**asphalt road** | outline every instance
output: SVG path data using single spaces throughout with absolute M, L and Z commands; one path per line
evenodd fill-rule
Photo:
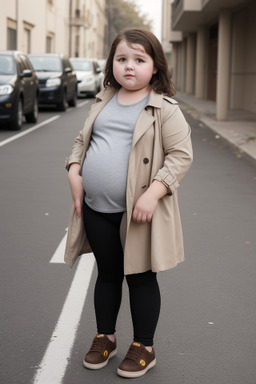
M 60 322 L 60 316 L 74 282 L 78 280 L 78 272 L 83 279 L 81 262 L 71 270 L 63 264 L 51 264 L 51 259 L 66 232 L 68 221 L 71 199 L 64 163 L 65 158 L 70 152 L 74 138 L 83 125 L 92 100 L 79 100 L 81 107 L 73 108 L 64 113 L 57 113 L 52 109 L 41 109 L 39 123 L 55 117 L 55 119 L 33 131 L 28 131 L 36 125 L 25 124 L 21 132 L 30 132 L 22 137 L 16 137 L 17 133 L 0 128 L 0 253 L 1 257 L 0 280 L 1 304 L 0 314 L 1 328 L 0 383 L 5 384 L 67 384 L 122 383 L 126 380 L 116 376 L 116 369 L 131 342 L 132 331 L 126 286 L 117 326 L 118 354 L 103 370 L 91 371 L 84 369 L 81 362 L 95 334 L 95 323 L 93 309 L 93 285 L 95 278 L 95 269 L 89 282 L 85 275 L 84 283 L 89 285 L 82 314 L 77 321 L 75 335 L 68 358 L 60 339 L 68 340 L 72 314 Z M 188 116 L 191 125 L 195 160 L 192 167 L 180 186 L 179 196 L 184 232 L 186 261 L 174 269 L 159 274 L 159 282 L 162 294 L 162 309 L 155 340 L 157 364 L 147 375 L 132 382 L 152 384 L 256 384 L 256 378 L 256 210 L 256 169 L 218 139 L 207 129 Z M 44 366 L 43 359 L 50 345 L 59 352 Z M 47 369 L 50 378 L 40 382 L 36 374 Z M 63 330 L 61 338 L 53 333 L 57 325 Z M 3 140 L 14 139 L 2 146 Z M 86 290 L 82 282 L 82 288 L 77 295 Z

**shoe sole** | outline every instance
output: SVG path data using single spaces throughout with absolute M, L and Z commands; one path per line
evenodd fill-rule
M 96 370 L 100 369 L 104 367 L 108 364 L 109 359 L 110 359 L 116 355 L 117 353 L 117 349 L 116 349 L 110 353 L 108 359 L 105 361 L 101 363 L 97 364 L 93 364 L 89 363 L 84 360 L 83 363 L 84 367 L 88 368 L 89 369 Z
M 127 378 L 135 378 L 143 376 L 149 369 L 153 368 L 156 364 L 156 359 L 154 359 L 144 370 L 133 372 L 128 371 L 124 371 L 118 368 L 117 373 L 120 376 Z

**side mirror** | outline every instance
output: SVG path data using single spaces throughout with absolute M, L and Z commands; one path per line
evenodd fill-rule
M 20 75 L 21 78 L 25 78 L 32 77 L 32 71 L 29 69 L 25 69 L 25 71 L 24 69 Z

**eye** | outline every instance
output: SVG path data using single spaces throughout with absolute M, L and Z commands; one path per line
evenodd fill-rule
M 120 57 L 119 62 L 125 62 L 125 58 L 121 58 Z
M 137 61 L 139 63 L 143 63 L 145 61 L 142 59 L 138 58 Z

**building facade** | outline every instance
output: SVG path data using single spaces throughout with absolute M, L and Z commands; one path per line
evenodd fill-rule
M 170 19 L 171 21 L 171 6 L 172 0 L 162 0 L 162 38 L 161 40 L 164 51 L 168 60 L 169 65 L 169 69 L 171 72 L 171 55 L 172 51 L 171 36 Z
M 256 36 L 256 0 L 176 0 L 172 1 L 162 0 L 170 6 L 171 16 L 169 20 L 169 40 L 172 44 L 171 67 L 172 73 L 177 90 L 193 95 L 197 98 L 216 101 L 216 119 L 221 120 L 227 120 L 228 110 L 241 110 L 256 113 L 256 52 L 255 48 Z
M 89 57 L 95 57 L 100 59 L 106 57 L 107 52 L 106 41 L 107 21 L 106 0 L 9 0 L 8 2 L 0 0 L 0 49 L 16 49 L 28 53 L 63 53 L 70 56 Z

